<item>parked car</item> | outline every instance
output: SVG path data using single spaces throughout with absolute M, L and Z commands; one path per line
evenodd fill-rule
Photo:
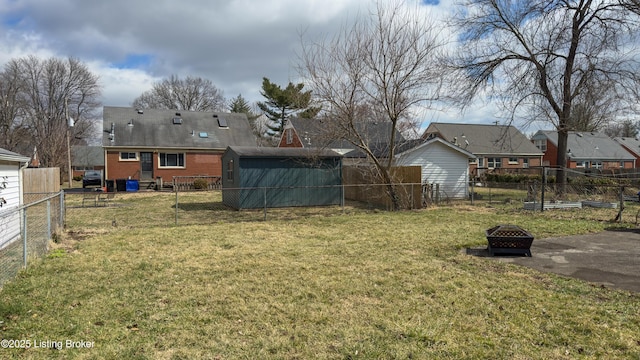
M 85 171 L 82 181 L 83 183 L 83 188 L 84 188 L 91 185 L 96 185 L 101 186 L 102 184 L 102 173 L 99 171 Z

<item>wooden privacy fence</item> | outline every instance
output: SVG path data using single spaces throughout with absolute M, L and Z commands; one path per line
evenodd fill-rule
M 345 166 L 343 169 L 343 183 L 345 190 L 345 199 L 369 203 L 387 208 L 392 208 L 392 202 L 389 193 L 389 185 L 384 183 L 373 168 L 364 166 Z M 401 207 L 416 209 L 422 207 L 421 166 L 405 166 L 391 168 L 392 185 L 399 198 Z
M 23 190 L 24 194 L 48 194 L 60 192 L 60 168 L 26 168 L 23 172 Z

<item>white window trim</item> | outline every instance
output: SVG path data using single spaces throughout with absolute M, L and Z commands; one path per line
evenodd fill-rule
M 186 153 L 178 152 L 159 152 L 158 155 L 158 168 L 167 169 L 182 169 L 186 168 L 187 164 L 186 163 Z M 161 165 L 161 158 L 162 154 L 167 155 L 167 154 L 176 155 L 182 155 L 183 157 L 183 161 L 184 165 L 182 166 L 171 166 Z
M 123 151 L 119 152 L 119 161 L 127 162 L 128 161 L 130 162 L 139 161 L 139 156 L 138 152 L 132 152 Z M 130 154 L 135 154 L 135 158 L 133 159 L 129 158 L 127 159 L 123 159 L 122 156 L 123 153 Z
M 512 165 L 516 165 L 520 163 L 519 160 L 519 158 L 517 158 L 513 157 L 517 160 L 516 161 L 512 161 L 512 157 L 509 157 L 508 162 L 508 164 Z

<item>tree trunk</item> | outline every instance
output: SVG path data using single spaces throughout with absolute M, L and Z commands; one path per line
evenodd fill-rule
M 566 189 L 567 175 L 565 168 L 567 167 L 567 151 L 568 131 L 565 126 L 564 128 L 559 129 L 557 133 L 558 134 L 557 163 L 556 182 L 557 186 L 556 190 L 557 194 L 560 198 L 564 197 L 566 193 Z

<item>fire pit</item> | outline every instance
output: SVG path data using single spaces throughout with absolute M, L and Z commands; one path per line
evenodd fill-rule
M 515 225 L 499 225 L 485 231 L 488 242 L 488 249 L 491 256 L 493 256 L 498 253 L 521 254 L 530 257 L 531 255 L 530 248 L 534 237 L 525 230 Z

